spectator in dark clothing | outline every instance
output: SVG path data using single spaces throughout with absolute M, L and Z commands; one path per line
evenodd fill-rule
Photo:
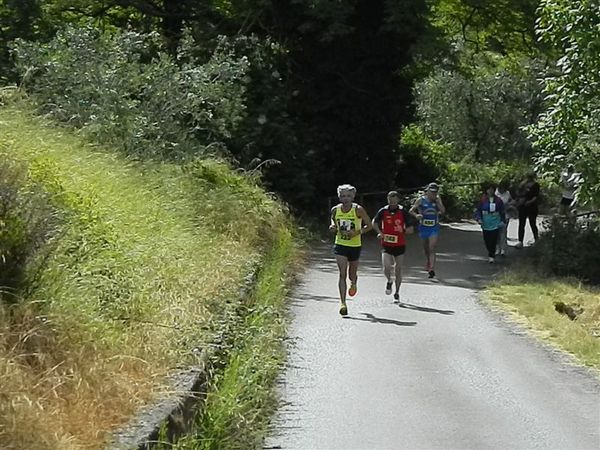
M 540 187 L 536 180 L 536 173 L 530 172 L 520 184 L 517 191 L 518 221 L 518 243 L 515 248 L 522 248 L 525 231 L 526 221 L 529 220 L 529 224 L 535 240 L 538 240 L 538 230 L 536 222 L 538 213 L 538 208 L 540 191 Z

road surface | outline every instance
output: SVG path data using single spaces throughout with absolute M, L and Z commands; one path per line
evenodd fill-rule
M 384 294 L 385 280 L 381 272 L 378 248 L 374 237 L 365 241 L 359 270 L 358 295 L 348 302 L 350 316 L 343 318 L 338 314 L 337 269 L 328 243 L 315 248 L 302 281 L 291 294 L 290 354 L 287 368 L 281 379 L 282 406 L 272 421 L 270 434 L 263 444 L 267 449 L 600 449 L 600 381 L 588 371 L 569 364 L 569 358 L 536 341 L 521 329 L 479 303 L 478 293 L 506 263 L 489 265 L 478 226 L 464 223 L 443 227 L 438 250 L 437 280 L 427 280 L 420 244 L 415 235 L 409 238 L 400 307 Z M 510 247 L 507 261 L 516 258 L 519 251 Z M 515 237 L 514 224 L 509 230 L 509 237 Z

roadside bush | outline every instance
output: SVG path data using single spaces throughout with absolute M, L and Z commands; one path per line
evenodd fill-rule
M 413 124 L 404 130 L 401 137 L 401 150 L 404 158 L 418 159 L 422 161 L 422 172 L 417 182 L 423 185 L 430 181 L 436 181 L 443 185 L 441 193 L 447 210 L 447 217 L 451 219 L 471 218 L 474 206 L 482 194 L 480 184 L 489 180 L 497 182 L 508 180 L 515 188 L 527 171 L 532 169 L 524 161 L 518 160 L 489 163 L 476 162 L 471 157 L 458 158 L 454 146 L 431 138 L 417 125 Z
M 57 216 L 48 203 L 46 193 L 28 177 L 25 167 L 9 159 L 8 155 L 0 153 L 0 299 L 13 302 L 16 297 L 16 290 L 26 288 L 24 284 L 27 268 L 31 269 L 30 277 L 36 272 L 32 266 L 38 251 L 51 235 L 54 229 Z
M 132 32 L 104 32 L 91 28 L 66 28 L 47 44 L 18 40 L 14 50 L 17 68 L 23 78 L 23 85 L 30 92 L 35 94 L 43 111 L 51 113 L 54 118 L 84 130 L 94 140 L 117 148 L 131 156 L 178 160 L 209 153 L 215 153 L 233 133 L 245 114 L 244 98 L 248 60 L 245 56 L 236 55 L 232 45 L 223 37 L 207 61 L 200 61 L 192 55 L 193 41 L 189 38 L 183 39 L 178 55 L 174 58 L 161 51 L 158 35 Z
M 567 220 L 563 217 L 555 216 L 549 221 L 547 233 L 542 234 L 535 246 L 534 258 L 541 267 L 556 275 L 563 276 L 574 276 L 586 282 L 594 284 L 600 284 L 600 254 L 598 250 L 600 246 L 600 220 L 596 219 L 583 221 Z
M 184 165 L 184 171 L 190 175 L 194 181 L 194 203 L 198 208 L 198 213 L 206 215 L 208 210 L 214 222 L 203 225 L 209 228 L 227 226 L 226 230 L 215 228 L 218 232 L 226 231 L 237 239 L 247 239 L 257 244 L 261 242 L 266 243 L 271 242 L 277 232 L 284 224 L 282 212 L 286 208 L 274 195 L 264 194 L 260 172 L 250 171 L 233 171 L 230 164 L 223 160 L 211 159 L 199 159 Z M 244 217 L 243 221 L 233 220 L 237 217 Z M 258 224 L 251 227 L 244 225 L 249 223 Z
M 403 129 L 401 134 L 399 151 L 400 155 L 399 168 L 396 177 L 396 184 L 400 187 L 412 187 L 425 184 L 430 181 L 436 179 L 447 170 L 450 163 L 450 156 L 452 151 L 451 146 L 432 139 L 428 136 L 421 127 L 416 124 L 411 124 Z
M 523 162 L 513 162 L 499 161 L 493 164 L 476 163 L 466 159 L 462 161 L 450 164 L 448 170 L 439 177 L 443 187 L 444 199 L 451 218 L 471 218 L 475 205 L 482 195 L 481 182 L 491 181 L 498 183 L 503 180 L 507 180 L 510 184 L 514 197 L 516 188 L 528 170 L 532 170 Z

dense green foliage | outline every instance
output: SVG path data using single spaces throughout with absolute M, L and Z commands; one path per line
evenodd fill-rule
M 598 57 L 600 50 L 600 16 L 597 2 L 588 0 L 575 2 L 564 0 L 543 0 L 537 27 L 540 40 L 548 45 L 558 57 L 556 65 L 549 68 L 544 79 L 547 108 L 538 122 L 529 127 L 537 150 L 537 162 L 541 170 L 557 173 L 568 163 L 573 163 L 577 171 L 582 173 L 584 180 L 581 189 L 581 199 L 598 203 L 600 199 L 600 144 L 598 131 L 600 123 L 600 61 Z
M 464 69 L 469 70 L 468 64 L 472 55 L 480 56 L 485 53 L 489 53 L 508 57 L 530 55 L 536 46 L 534 25 L 536 8 L 540 4 L 539 0 L 433 0 L 432 5 L 432 22 L 443 36 L 445 40 L 451 43 L 457 60 L 464 63 Z M 470 69 L 477 69 L 472 64 Z
M 598 218 L 590 220 L 581 220 L 567 219 L 560 217 L 554 217 L 548 225 L 548 232 L 543 235 L 535 247 L 535 256 L 538 266 L 557 276 L 572 276 L 589 283 L 600 284 L 600 254 L 598 250 L 600 246 L 600 222 Z
M 518 184 L 530 168 L 523 160 L 516 158 L 501 160 L 489 161 L 475 161 L 469 153 L 461 156 L 452 144 L 430 138 L 423 130 L 415 125 L 404 128 L 401 139 L 402 151 L 406 158 L 415 160 L 421 160 L 423 165 L 419 167 L 420 172 L 429 175 L 430 179 L 437 179 L 442 185 L 442 194 L 447 210 L 446 217 L 450 219 L 471 218 L 476 204 L 482 194 L 482 183 L 490 181 L 507 181 L 514 191 Z M 405 179 L 411 174 L 407 171 Z
M 41 45 L 19 41 L 16 46 L 16 66 L 22 75 L 24 86 L 38 97 L 43 112 L 50 112 L 56 119 L 84 129 L 94 140 L 122 149 L 128 156 L 169 160 L 183 160 L 204 154 L 212 147 L 223 148 L 225 140 L 231 138 L 244 113 L 245 76 L 249 63 L 246 57 L 236 57 L 231 45 L 223 39 L 206 63 L 202 64 L 192 55 L 189 41 L 185 40 L 176 58 L 186 62 L 178 65 L 175 59 L 159 50 L 157 34 L 144 35 L 134 32 L 120 32 L 100 34 L 95 28 L 61 30 L 49 44 Z
M 16 301 L 19 292 L 36 282 L 35 277 L 48 250 L 41 250 L 57 230 L 57 226 L 59 221 L 57 213 L 48 202 L 48 195 L 40 185 L 31 179 L 23 165 L 12 159 L 10 155 L 0 153 L 0 220 L 0 299 L 11 303 Z
M 598 196 L 597 146 L 594 139 L 595 111 L 597 19 L 592 1 L 581 2 L 573 9 L 563 0 L 467 0 L 393 1 L 389 0 L 334 2 L 328 0 L 242 1 L 109 0 L 101 3 L 88 0 L 29 0 L 21 2 L 7 1 L 0 5 L 0 44 L 3 62 L 8 62 L 8 47 L 17 37 L 36 42 L 48 42 L 65 24 L 93 27 L 103 32 L 91 47 L 108 53 L 111 44 L 123 46 L 101 64 L 97 55 L 58 47 L 69 42 L 64 31 L 47 48 L 52 49 L 55 74 L 75 72 L 82 85 L 99 82 L 95 96 L 104 91 L 105 101 L 79 102 L 67 91 L 72 106 L 90 109 L 86 126 L 104 136 L 113 133 L 133 153 L 188 154 L 190 150 L 224 149 L 240 166 L 251 169 L 262 163 L 267 184 L 298 208 L 316 212 L 323 206 L 315 199 L 330 195 L 337 183 L 351 181 L 362 191 L 410 185 L 406 172 L 420 185 L 428 180 L 430 174 L 418 172 L 423 162 L 397 145 L 401 128 L 414 120 L 414 106 L 420 111 L 416 121 L 429 137 L 452 145 L 457 161 L 469 154 L 482 161 L 530 160 L 531 140 L 536 144 L 536 162 L 542 174 L 557 181 L 559 166 L 574 161 L 585 177 L 581 198 L 591 200 Z M 20 81 L 25 66 L 37 70 L 45 59 L 31 50 L 22 54 L 20 77 L 10 64 L 2 64 L 4 78 Z M 229 71 L 230 82 L 218 81 L 210 88 L 199 73 L 214 74 L 214 69 Z M 155 120 L 162 104 L 182 106 L 166 110 L 165 120 Z M 227 104 L 201 103 L 198 99 L 214 99 L 220 93 Z M 544 80 L 546 105 L 542 103 L 538 79 Z M 135 58 L 133 62 L 117 61 L 121 55 Z M 421 80 L 415 91 L 411 91 L 415 77 Z M 67 119 L 84 118 L 80 111 Z M 123 77 L 131 78 L 129 82 L 114 81 Z M 67 53 L 78 58 L 64 60 Z M 192 100 L 181 93 L 192 92 Z
M 251 57 L 255 44 L 235 45 L 239 52 L 230 56 L 234 65 L 237 57 L 245 56 L 251 61 L 247 73 L 237 85 L 246 87 L 243 111 L 240 127 L 226 142 L 228 150 L 242 166 L 252 168 L 262 161 L 275 160 L 282 162 L 267 170 L 264 180 L 295 205 L 316 213 L 323 205 L 314 199 L 333 193 L 337 183 L 352 181 L 361 189 L 386 189 L 393 185 L 396 169 L 397 138 L 401 124 L 411 119 L 410 101 L 412 76 L 409 69 L 416 44 L 427 28 L 426 1 L 375 1 L 331 2 L 327 0 L 270 2 L 174 2 L 124 1 L 104 2 L 102 6 L 88 1 L 67 2 L 44 0 L 33 16 L 48 29 L 58 29 L 65 24 L 91 24 L 110 34 L 90 47 L 106 51 L 116 29 L 128 27 L 140 32 L 158 31 L 166 55 L 155 61 L 157 68 L 134 75 L 135 63 L 118 69 L 114 64 L 119 55 L 139 57 L 135 51 L 118 52 L 103 65 L 92 52 L 78 52 L 77 48 L 60 50 L 58 45 L 70 42 L 63 32 L 50 46 L 54 55 L 78 55 L 81 71 L 74 66 L 75 60 L 55 59 L 57 74 L 74 68 L 81 84 L 99 81 L 99 92 L 114 77 L 131 76 L 132 87 L 116 83 L 116 92 L 107 92 L 106 102 L 94 101 L 97 110 L 100 105 L 113 113 L 109 116 L 93 114 L 101 131 L 116 120 L 114 107 L 119 118 L 141 103 L 140 96 L 156 95 L 156 105 L 164 101 L 160 91 L 140 92 L 143 78 L 172 80 L 175 64 L 181 69 L 205 65 L 220 43 L 219 34 L 248 38 L 263 48 L 260 59 Z M 141 132 L 141 140 L 156 135 L 167 138 L 157 146 L 168 146 L 169 141 L 178 142 L 186 137 L 147 133 L 147 128 L 157 126 L 150 118 L 125 125 L 120 131 Z M 42 59 L 30 51 L 21 54 L 20 66 L 40 70 Z M 182 41 L 185 48 L 193 48 L 194 60 L 185 59 L 168 60 L 167 55 L 180 55 Z M 184 36 L 184 20 L 189 30 L 188 41 Z M 75 95 L 68 92 L 69 102 L 76 103 Z M 106 73 L 98 80 L 89 73 Z M 179 123 L 189 127 L 184 118 L 177 117 Z M 12 4 L 4 8 L 15 13 Z M 204 141 L 200 147 L 212 144 Z M 123 92 L 134 92 L 133 97 Z
M 499 161 L 528 160 L 531 155 L 531 145 L 522 128 L 532 123 L 541 111 L 542 102 L 540 85 L 535 78 L 539 71 L 536 63 L 523 63 L 523 68 L 493 67 L 486 71 L 487 67 L 482 67 L 481 72 L 470 76 L 466 76 L 457 71 L 438 69 L 416 86 L 417 117 L 428 135 L 452 146 L 453 154 L 458 158 L 467 158 L 473 161 L 491 163 Z

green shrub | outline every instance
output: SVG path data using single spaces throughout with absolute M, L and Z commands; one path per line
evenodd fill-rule
M 185 38 L 176 59 L 159 50 L 159 35 L 130 32 L 102 32 L 92 28 L 66 28 L 47 44 L 18 41 L 15 48 L 16 63 L 28 91 L 35 94 L 43 109 L 57 119 L 84 130 L 96 141 L 113 146 L 132 156 L 141 157 L 155 157 L 173 160 L 214 152 L 231 136 L 245 114 L 244 95 L 248 61 L 246 57 L 236 55 L 230 43 L 223 37 L 208 61 L 203 62 L 190 55 L 193 42 Z
M 0 298 L 9 301 L 13 301 L 17 290 L 25 287 L 24 282 L 28 269 L 32 269 L 29 275 L 34 276 L 33 264 L 42 246 L 50 237 L 55 229 L 57 218 L 56 212 L 49 206 L 47 196 L 40 186 L 30 179 L 24 165 L 10 159 L 8 155 L 0 153 Z
M 420 167 L 420 174 L 415 184 L 423 185 L 430 181 L 436 180 L 443 185 L 441 193 L 447 209 L 447 217 L 451 219 L 466 218 L 472 217 L 473 210 L 482 193 L 480 184 L 485 181 L 493 181 L 498 183 L 502 180 L 508 180 L 515 188 L 525 174 L 531 168 L 523 161 L 518 160 L 510 161 L 497 161 L 493 163 L 476 162 L 469 158 L 457 159 L 456 153 L 454 146 L 431 138 L 417 125 L 412 124 L 403 131 L 401 139 L 403 158 L 418 159 L 422 161 L 420 166 L 413 163 L 411 167 Z
M 396 179 L 398 186 L 407 188 L 426 184 L 428 182 L 437 179 L 447 169 L 451 152 L 451 147 L 430 138 L 425 133 L 418 125 L 413 124 L 403 129 L 400 139 L 400 164 Z
M 443 186 L 444 199 L 451 218 L 459 218 L 472 217 L 473 209 L 483 193 L 481 183 L 489 181 L 498 183 L 503 180 L 507 180 L 510 184 L 514 195 L 514 191 L 528 169 L 527 165 L 522 162 L 513 162 L 499 161 L 493 164 L 475 163 L 468 160 L 450 163 L 447 171 L 440 176 L 440 180 Z
M 560 216 L 554 216 L 548 224 L 548 231 L 544 233 L 536 244 L 534 256 L 539 265 L 554 274 L 561 276 L 574 276 L 590 283 L 600 284 L 600 252 L 600 223 L 599 218 L 583 221 L 568 220 Z

